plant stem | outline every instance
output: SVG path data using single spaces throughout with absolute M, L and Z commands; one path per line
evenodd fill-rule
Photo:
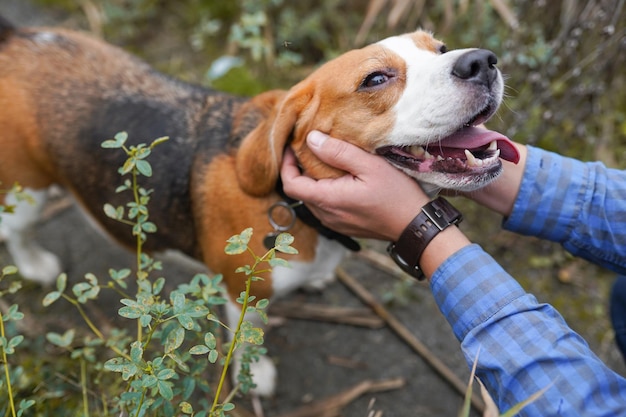
M 244 319 L 248 304 L 252 279 L 252 275 L 250 275 L 246 281 L 245 295 L 243 301 L 241 312 L 234 336 L 228 351 L 224 366 L 215 395 L 213 404 L 208 416 L 211 416 L 217 406 L 227 373 L 237 342 L 237 337 L 240 331 Z
M 80 303 L 76 300 L 64 294 L 63 293 L 62 297 L 75 306 L 79 312 L 79 313 L 92 332 L 102 341 L 106 342 L 106 338 L 95 325 L 87 315 Z M 114 346 L 109 346 L 113 351 L 119 355 L 129 360 L 130 360 L 130 356 Z
M 251 272 L 246 281 L 245 293 L 243 299 L 241 311 L 233 339 L 228 352 L 217 389 L 215 395 L 212 407 L 208 416 L 212 416 L 217 406 L 219 399 L 227 373 L 229 365 L 231 362 L 232 356 L 235 350 L 237 338 L 241 330 L 242 323 L 243 323 L 248 306 L 251 288 L 252 278 L 256 273 L 256 269 L 260 263 L 264 262 L 271 253 L 273 253 L 273 250 L 268 251 L 263 257 L 259 258 L 248 247 L 248 249 L 252 254 L 255 259 L 255 263 L 251 269 Z
M 137 213 L 136 222 L 134 223 L 140 227 L 139 233 L 137 233 L 136 240 L 136 253 L 137 271 L 136 275 L 139 280 L 144 279 L 142 268 L 141 260 L 142 250 L 143 243 L 141 235 L 141 227 L 139 223 L 140 213 Z M 134 201 L 137 207 L 140 203 L 139 193 L 138 190 L 139 188 L 137 176 L 137 169 L 133 167 L 132 174 L 132 189 Z M 137 340 L 141 343 L 143 336 L 143 330 L 140 322 L 138 320 L 137 325 Z
M 2 347 L 2 358 L 4 365 L 6 382 L 7 384 L 7 390 L 9 399 L 9 403 L 12 416 L 16 417 L 16 414 L 11 382 L 10 377 L 8 361 L 5 349 Z M 6 340 L 4 324 L 2 313 L 0 311 L 0 335 Z
M 82 390 L 84 417 L 88 417 L 89 415 L 88 397 L 87 393 L 87 389 L 86 364 L 85 359 L 81 357 L 80 361 L 81 369 L 81 382 Z

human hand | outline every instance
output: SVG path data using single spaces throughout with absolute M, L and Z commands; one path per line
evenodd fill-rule
M 281 171 L 284 190 L 290 197 L 302 200 L 317 218 L 329 228 L 353 237 L 364 237 L 390 241 L 396 241 L 404 229 L 429 200 L 418 184 L 412 179 L 386 162 L 383 158 L 371 154 L 347 142 L 332 138 L 318 131 L 312 131 L 307 138 L 307 144 L 311 151 L 324 162 L 347 172 L 344 176 L 334 179 L 324 179 L 316 180 L 301 174 L 292 150 L 286 151 Z

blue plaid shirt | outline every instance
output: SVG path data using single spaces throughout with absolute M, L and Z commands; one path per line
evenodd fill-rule
M 520 416 L 626 416 L 626 380 L 607 367 L 590 349 L 585 341 L 569 327 L 560 314 L 551 305 L 539 303 L 533 295 L 526 293 L 514 279 L 476 244 L 463 249 L 443 263 L 431 279 L 431 289 L 438 304 L 460 342 L 467 361 L 471 365 L 478 354 L 477 375 L 486 386 L 501 410 L 505 411 L 543 389 L 548 389 L 538 400 L 524 408 Z M 585 163 L 530 147 L 523 180 L 512 214 L 503 224 L 506 229 L 519 233 L 536 236 L 560 243 L 571 253 L 620 273 L 626 273 L 626 172 L 609 169 L 599 163 Z

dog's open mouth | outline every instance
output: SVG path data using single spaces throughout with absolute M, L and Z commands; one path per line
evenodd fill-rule
M 409 146 L 388 146 L 377 149 L 376 152 L 384 157 L 393 164 L 418 173 L 425 172 L 435 172 L 465 175 L 483 174 L 487 171 L 499 170 L 501 166 L 500 158 L 514 163 L 518 162 L 520 157 L 517 149 L 511 141 L 500 133 L 481 128 L 470 126 L 465 126 L 451 135 L 426 146 L 413 145 Z

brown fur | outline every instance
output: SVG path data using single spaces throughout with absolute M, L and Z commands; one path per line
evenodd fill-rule
M 131 247 L 133 241 L 128 227 L 103 215 L 103 204 L 124 205 L 128 197 L 114 193 L 115 186 L 121 182 L 116 170 L 124 160 L 123 154 L 99 148 L 101 142 L 124 130 L 129 131 L 129 143 L 147 143 L 160 136 L 170 136 L 170 140 L 156 149 L 150 158 L 155 173 L 143 186 L 155 192 L 149 214 L 160 230 L 147 240 L 146 249 L 153 251 L 174 248 L 203 261 L 215 272 L 224 273 L 231 295 L 237 296 L 243 287 L 234 269 L 246 261 L 241 258 L 222 255 L 226 239 L 248 227 L 254 227 L 256 237 L 251 246 L 258 253 L 264 252 L 260 239 L 272 230 L 267 217 L 267 209 L 280 198 L 275 191 L 284 148 L 291 144 L 306 174 L 316 178 L 339 176 L 341 172 L 323 164 L 306 148 L 305 135 L 313 129 L 321 130 L 372 152 L 393 126 L 394 118 L 390 111 L 404 90 L 403 61 L 377 44 L 351 51 L 328 63 L 289 91 L 271 91 L 248 100 L 176 81 L 154 71 L 148 65 L 117 48 L 87 35 L 61 29 L 12 29 L 4 24 L 0 44 L 0 179 L 4 185 L 19 181 L 23 186 L 38 189 L 57 182 L 71 190 L 85 209 L 117 240 Z M 399 68 L 398 75 L 385 90 L 354 94 L 363 78 L 378 68 Z M 317 235 L 314 230 L 298 221 L 292 231 L 300 254 L 294 259 L 309 260 L 314 259 Z M 413 36 L 419 47 L 435 51 L 440 43 L 421 31 Z M 261 297 L 271 296 L 271 281 L 256 282 L 255 292 Z M 353 68 L 359 72 L 345 77 L 328 77 L 344 72 L 345 68 Z

